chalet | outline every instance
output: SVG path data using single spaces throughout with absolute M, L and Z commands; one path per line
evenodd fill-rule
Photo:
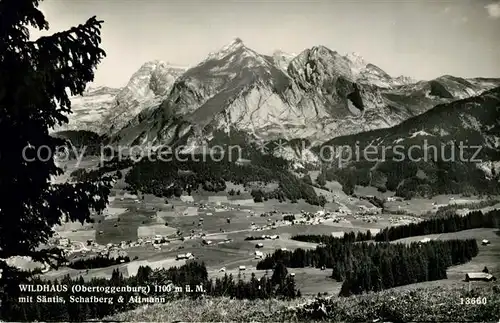
M 259 251 L 255 251 L 255 259 L 259 259 L 263 257 L 263 252 Z
M 179 254 L 176 256 L 176 260 L 180 260 L 187 259 L 187 258 L 186 254 Z
M 254 246 L 257 248 L 263 248 L 263 244 L 261 243 L 259 243 Z
M 246 266 L 241 265 L 240 267 L 239 265 L 239 270 L 241 271 L 246 270 Z
M 290 273 L 291 278 L 292 277 L 295 277 L 295 273 Z
M 483 239 L 481 243 L 483 246 L 489 245 L 490 243 L 490 241 L 485 239 Z
M 481 272 L 479 273 L 467 273 L 465 276 L 465 281 L 469 282 L 470 281 L 488 281 L 488 282 L 492 281 L 496 281 L 496 277 L 488 273 L 485 273 Z

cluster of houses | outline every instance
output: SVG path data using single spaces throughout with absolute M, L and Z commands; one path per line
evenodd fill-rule
M 415 223 L 419 222 L 420 219 L 410 216 L 396 216 L 398 217 L 393 217 L 389 218 L 389 222 L 393 225 L 399 225 L 407 223 Z
M 66 255 L 78 252 L 84 254 L 93 252 L 103 256 L 113 255 L 113 251 L 123 251 L 129 248 L 151 245 L 157 250 L 161 250 L 162 246 L 168 245 L 170 241 L 165 237 L 161 235 L 156 235 L 152 237 L 139 238 L 135 241 L 130 240 L 126 241 L 122 241 L 119 243 L 109 243 L 105 245 L 101 245 L 97 243 L 92 239 L 87 239 L 86 244 L 79 242 L 75 243 L 67 238 L 57 237 L 51 242 L 60 247 Z
M 377 215 L 356 214 L 355 214 L 354 217 L 354 219 L 364 221 L 362 222 L 371 223 L 377 223 L 378 221 L 383 219 L 381 216 Z
M 359 210 L 355 213 L 358 215 L 378 215 L 382 213 L 382 209 L 377 207 L 368 207 L 364 205 L 360 205 L 358 206 Z

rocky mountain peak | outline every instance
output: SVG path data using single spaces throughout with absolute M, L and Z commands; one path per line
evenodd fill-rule
M 232 41 L 225 45 L 217 51 L 209 54 L 207 59 L 210 60 L 216 60 L 221 59 L 237 51 L 241 50 L 246 51 L 251 51 L 244 44 L 241 38 L 236 38 L 232 40 Z

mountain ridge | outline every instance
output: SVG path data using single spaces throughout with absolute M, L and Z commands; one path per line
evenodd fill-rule
M 277 50 L 271 55 L 262 55 L 247 47 L 240 38 L 236 38 L 216 52 L 210 53 L 201 63 L 186 69 L 179 69 L 168 78 L 168 90 L 154 93 L 144 80 L 139 88 L 129 87 L 122 99 L 125 103 L 115 104 L 104 117 L 102 124 L 111 127 L 100 131 L 110 138 L 110 143 L 118 145 L 145 144 L 159 145 L 182 141 L 197 146 L 211 137 L 214 130 L 224 130 L 227 134 L 231 128 L 239 129 L 258 139 L 271 140 L 281 137 L 288 139 L 303 138 L 318 141 L 325 141 L 332 138 L 380 128 L 387 128 L 428 110 L 438 104 L 472 96 L 500 84 L 500 79 L 483 78 L 465 79 L 446 75 L 429 81 L 417 81 L 404 76 L 392 77 L 374 64 L 365 61 L 359 54 L 353 53 L 342 55 L 321 45 L 306 49 L 297 55 L 288 54 Z M 147 68 L 146 78 L 151 78 L 154 69 Z

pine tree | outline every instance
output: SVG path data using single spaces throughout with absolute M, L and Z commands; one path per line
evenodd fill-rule
M 322 172 L 320 172 L 316 179 L 316 183 L 320 186 L 322 187 L 326 185 L 326 175 Z
M 288 273 L 286 266 L 281 262 L 278 262 L 275 267 L 272 275 L 271 280 L 274 285 L 281 285 L 284 283 Z
M 66 141 L 49 135 L 49 128 L 69 121 L 64 114 L 72 112 L 68 91 L 73 95 L 82 94 L 88 82 L 93 80 L 95 67 L 106 54 L 99 47 L 101 22 L 94 17 L 83 24 L 65 31 L 30 41 L 28 26 L 41 30 L 48 30 L 48 24 L 39 8 L 39 0 L 1 0 L 0 5 L 1 22 L 0 27 L 0 136 L 9 140 L 0 140 L 0 189 L 3 195 L 0 201 L 0 259 L 6 259 L 15 256 L 28 256 L 38 262 L 63 261 L 61 250 L 53 249 L 35 250 L 38 245 L 47 243 L 52 234 L 53 225 L 60 224 L 63 216 L 72 221 L 84 221 L 90 219 L 90 210 L 101 211 L 106 206 L 110 188 L 109 181 L 101 181 L 97 183 L 51 184 L 51 177 L 62 174 L 62 169 L 56 165 L 53 153 Z M 18 283 L 29 275 L 9 266 L 4 260 L 0 260 L 0 269 L 3 270 L 0 285 L 4 301 L 8 301 L 7 294 L 13 297 L 19 292 Z M 37 150 L 46 146 L 44 156 L 37 157 Z

